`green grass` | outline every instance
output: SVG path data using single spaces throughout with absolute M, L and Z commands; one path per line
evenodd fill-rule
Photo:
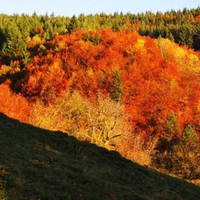
M 113 152 L 89 143 L 80 141 L 63 133 L 44 130 L 27 124 L 23 124 L 0 113 L 0 200 L 76 200 L 80 199 L 87 200 L 177 200 L 188 200 L 186 199 L 196 200 L 200 199 L 200 187 L 185 182 L 143 167 L 126 159 L 121 157 L 117 152 Z

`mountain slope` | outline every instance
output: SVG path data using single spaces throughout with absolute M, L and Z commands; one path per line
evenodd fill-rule
M 1 169 L 0 174 L 0 199 L 23 200 L 59 200 L 68 199 L 73 200 L 80 199 L 89 200 L 93 199 L 116 200 L 116 199 L 123 200 L 144 200 L 165 199 L 190 200 L 200 199 L 200 188 L 196 186 L 180 180 L 161 174 L 150 169 L 147 169 L 123 158 L 116 152 L 110 152 L 103 148 L 84 142 L 80 142 L 74 138 L 60 132 L 54 132 L 40 129 L 27 124 L 23 124 L 0 113 L 0 165 Z

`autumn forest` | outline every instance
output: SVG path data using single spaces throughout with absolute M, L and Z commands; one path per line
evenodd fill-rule
M 112 15 L 107 15 L 103 13 L 94 15 L 65 17 L 51 15 L 39 16 L 35 13 L 31 16 L 25 14 L 9 16 L 0 14 L 0 112 L 19 121 L 50 130 L 58 130 L 73 136 L 82 141 L 87 141 L 111 150 L 117 151 L 123 156 L 135 162 L 184 179 L 200 179 L 200 8 L 189 10 L 151 13 L 131 14 L 116 13 Z

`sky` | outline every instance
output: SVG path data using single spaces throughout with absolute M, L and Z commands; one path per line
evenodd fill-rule
M 183 8 L 195 8 L 200 7 L 200 0 L 0 0 L 0 13 L 11 15 L 14 14 L 21 14 L 23 13 L 31 15 L 35 12 L 39 15 L 52 14 L 53 12 L 55 16 L 66 16 L 70 17 L 73 15 L 77 16 L 83 13 L 84 15 L 100 13 L 112 14 L 115 12 L 123 12 L 124 14 L 128 12 L 135 14 L 142 13 L 142 12 L 151 11 L 155 13 L 158 11 L 164 12 L 172 10 L 183 10 Z

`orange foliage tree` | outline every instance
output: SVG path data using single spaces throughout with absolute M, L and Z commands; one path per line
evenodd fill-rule
M 30 106 L 28 102 L 25 98 L 20 95 L 15 94 L 12 92 L 7 84 L 1 84 L 0 87 L 0 112 L 1 112 L 9 116 L 10 117 L 14 118 L 23 122 L 27 122 L 29 119 L 31 111 Z

